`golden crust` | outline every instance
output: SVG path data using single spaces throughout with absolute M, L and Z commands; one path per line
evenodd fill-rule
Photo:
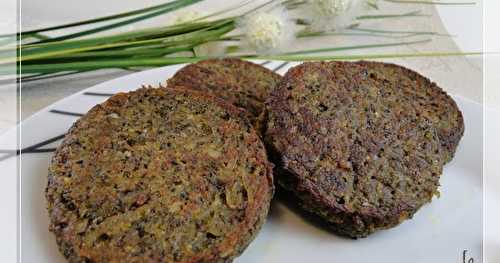
M 133 92 L 117 94 L 104 103 L 96 106 L 74 124 L 53 158 L 50 166 L 46 195 L 51 222 L 50 229 L 55 234 L 62 253 L 71 262 L 231 262 L 251 241 L 264 221 L 273 191 L 272 166 L 268 161 L 263 145 L 241 110 L 219 99 L 197 92 L 179 89 L 161 89 L 143 88 Z

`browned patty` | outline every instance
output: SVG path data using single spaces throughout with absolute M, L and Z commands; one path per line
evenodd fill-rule
M 54 233 L 61 252 L 71 262 L 230 262 L 244 250 L 254 237 L 265 220 L 273 193 L 272 170 L 262 143 L 241 110 L 214 97 L 188 90 L 143 88 L 133 92 L 117 94 L 104 103 L 96 106 L 75 123 L 56 152 L 50 164 L 46 196 L 50 218 L 50 230 Z
M 221 98 L 237 106 L 247 110 L 249 119 L 258 127 L 261 127 L 263 120 L 259 118 L 262 114 L 264 110 L 264 104 L 269 94 L 278 84 L 281 79 L 281 76 L 262 66 L 246 61 L 234 58 L 227 58 L 223 59 L 212 59 L 206 60 L 186 66 L 177 72 L 172 78 L 168 80 L 168 86 L 181 86 L 205 92 Z
M 464 122 L 462 114 L 454 100 L 434 82 L 416 72 L 398 65 L 386 63 L 362 61 L 356 63 L 366 69 L 368 75 L 379 83 L 384 86 L 393 86 L 404 90 L 413 100 L 413 104 L 424 117 L 433 123 L 437 130 L 441 144 L 445 150 L 446 158 L 447 162 L 451 160 L 464 133 Z
M 280 85 L 271 95 L 267 103 L 269 114 L 268 128 L 265 138 L 270 154 L 278 168 L 277 181 L 286 189 L 293 192 L 301 201 L 305 209 L 316 214 L 329 223 L 334 231 L 350 237 L 363 237 L 377 230 L 392 227 L 409 218 L 424 204 L 430 201 L 437 192 L 441 171 L 447 156 L 441 146 L 440 131 L 433 119 L 428 117 L 428 112 L 434 112 L 425 105 L 417 106 L 419 100 L 429 101 L 433 98 L 416 99 L 420 96 L 433 96 L 434 91 L 424 91 L 435 87 L 401 81 L 393 83 L 395 76 L 371 69 L 373 64 L 345 62 L 305 63 L 288 71 Z M 411 84 L 413 89 L 402 87 Z M 425 89 L 418 93 L 414 89 Z

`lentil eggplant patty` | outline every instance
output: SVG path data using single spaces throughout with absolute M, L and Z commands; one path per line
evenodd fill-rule
M 418 108 L 417 112 L 433 123 L 437 130 L 438 136 L 441 142 L 447 162 L 451 161 L 462 137 L 464 133 L 464 123 L 463 116 L 455 101 L 444 91 L 433 82 L 416 72 L 398 65 L 386 63 L 362 61 L 357 64 L 365 68 L 370 77 L 381 83 L 384 87 L 390 85 L 396 88 L 404 89 L 408 96 L 412 97 L 414 107 Z
M 248 117 L 257 128 L 263 127 L 265 120 L 261 118 L 265 108 L 264 104 L 269 94 L 279 83 L 281 76 L 262 66 L 246 61 L 234 58 L 226 58 L 224 59 L 211 59 L 188 65 L 177 72 L 172 78 L 168 80 L 168 86 L 181 86 L 205 92 L 221 98 L 235 105 L 248 111 Z
M 273 91 L 267 103 L 269 119 L 265 140 L 270 156 L 277 167 L 277 182 L 297 196 L 305 209 L 318 215 L 328 223 L 336 233 L 355 238 L 366 236 L 378 230 L 392 227 L 411 217 L 422 205 L 429 202 L 436 193 L 446 156 L 432 118 L 427 118 L 425 106 L 415 107 L 415 96 L 432 93 L 417 93 L 384 80 L 383 72 L 373 71 L 368 64 L 347 62 L 303 63 L 288 71 L 277 89 Z M 426 85 L 417 88 L 428 89 Z
M 268 162 L 264 146 L 246 118 L 243 111 L 214 97 L 184 89 L 163 89 L 143 88 L 133 92 L 117 94 L 102 104 L 96 106 L 75 123 L 56 152 L 50 164 L 46 196 L 50 218 L 50 230 L 54 233 L 61 252 L 71 262 L 230 262 L 241 253 L 254 237 L 265 220 L 273 193 L 272 165 Z

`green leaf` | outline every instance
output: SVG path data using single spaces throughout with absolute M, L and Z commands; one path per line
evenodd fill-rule
M 25 35 L 27 36 L 41 40 L 46 40 L 50 39 L 50 37 L 40 33 L 32 33 L 34 34 Z
M 113 60 L 98 62 L 84 62 L 66 63 L 42 65 L 28 65 L 22 67 L 22 74 L 33 74 L 40 73 L 45 74 L 49 73 L 75 71 L 89 70 L 93 70 L 105 68 L 118 68 L 141 67 L 154 67 L 186 63 L 193 63 L 209 57 L 167 57 L 165 58 L 131 59 L 117 60 Z M 252 59 L 295 61 L 314 61 L 337 60 L 350 60 L 373 59 L 407 58 L 428 57 L 464 56 L 473 55 L 482 55 L 482 52 L 425 52 L 423 53 L 397 53 L 375 54 L 351 55 L 323 56 L 310 56 L 301 54 L 289 55 L 277 55 L 261 56 L 255 55 L 241 56 L 241 58 Z M 11 66 L 3 65 L 0 68 L 0 75 L 4 75 L 11 74 Z
M 134 23 L 151 18 L 188 6 L 203 0 L 178 0 L 173 2 L 168 6 L 163 8 L 158 11 L 150 13 L 137 17 L 108 25 L 103 26 L 92 29 L 79 32 L 49 39 L 45 41 L 41 41 L 41 43 L 52 41 L 60 41 L 75 38 L 92 34 L 116 28 Z
M 95 60 L 87 62 L 82 62 L 78 58 L 75 62 L 63 63 L 64 60 L 57 63 L 42 63 L 23 65 L 22 69 L 24 74 L 37 73 L 58 72 L 60 71 L 85 70 L 89 70 L 118 67 L 118 68 L 131 67 L 150 66 L 167 65 L 176 59 L 184 61 L 190 61 L 194 58 L 188 57 L 178 57 L 174 58 L 143 58 L 136 59 L 132 58 L 120 59 L 111 59 Z M 278 55 L 284 57 L 303 56 L 307 54 L 315 53 L 328 52 L 351 50 L 358 49 L 404 45 L 408 45 L 427 42 L 431 40 L 420 40 L 422 41 L 405 42 L 381 44 L 362 45 L 338 47 L 330 48 L 314 49 L 302 51 L 286 53 Z
M 155 39 L 136 41 L 112 43 L 93 46 L 81 46 L 77 44 L 62 49 L 58 47 L 51 47 L 45 48 L 41 51 L 37 50 L 32 51 L 28 50 L 23 52 L 21 57 L 16 61 L 23 61 L 47 58 L 67 54 L 96 50 L 118 47 L 130 47 L 138 45 L 151 44 L 161 44 L 165 46 L 176 46 L 186 44 L 199 43 L 199 42 L 215 40 L 222 35 L 233 30 L 235 26 L 233 21 L 225 21 L 215 26 L 213 26 L 216 30 L 206 30 L 168 37 Z M 5 58 L 0 60 L 0 64 L 15 62 L 16 58 Z
M 65 63 L 30 65 L 23 65 L 21 69 L 22 70 L 21 74 L 47 73 L 51 73 L 69 71 L 81 71 L 94 70 L 106 68 L 116 68 L 139 67 L 154 67 L 177 64 L 194 62 L 207 58 L 205 57 L 166 57 L 162 58 L 129 59 L 117 59 L 102 61 L 89 61 Z M 0 68 L 0 75 L 10 74 L 12 70 L 10 67 L 3 65 Z
M 190 51 L 193 45 L 186 45 L 188 46 L 183 46 L 163 48 L 134 49 L 118 50 L 101 51 L 89 52 L 85 52 L 65 55 L 50 57 L 53 59 L 80 59 L 84 58 L 88 59 L 97 58 L 122 57 L 145 56 L 162 56 L 168 54 L 185 51 Z
M 200 22 L 181 25 L 177 25 L 165 27 L 134 31 L 125 33 L 116 34 L 112 35 L 79 40 L 71 40 L 34 44 L 25 44 L 20 47 L 25 50 L 29 49 L 44 48 L 50 47 L 56 49 L 61 49 L 69 47 L 76 47 L 93 46 L 101 44 L 134 40 L 149 39 L 176 35 L 212 28 L 228 20 L 217 20 L 212 22 Z

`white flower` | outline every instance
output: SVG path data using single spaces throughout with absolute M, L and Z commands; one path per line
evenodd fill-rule
M 328 31 L 342 29 L 354 23 L 356 17 L 360 15 L 366 5 L 366 1 L 373 1 L 371 0 L 309 0 L 306 5 L 304 5 L 306 17 L 310 17 L 312 29 L 316 31 Z
M 244 43 L 249 47 L 261 53 L 274 53 L 283 50 L 294 39 L 296 30 L 295 28 L 295 24 L 291 21 L 285 8 L 279 6 L 267 11 L 262 10 L 243 17 L 239 24 L 241 30 L 244 35 Z
M 313 11 L 317 14 L 322 17 L 329 16 L 334 16 L 339 15 L 346 12 L 349 8 L 351 4 L 351 0 L 311 0 L 311 6 L 314 10 Z

